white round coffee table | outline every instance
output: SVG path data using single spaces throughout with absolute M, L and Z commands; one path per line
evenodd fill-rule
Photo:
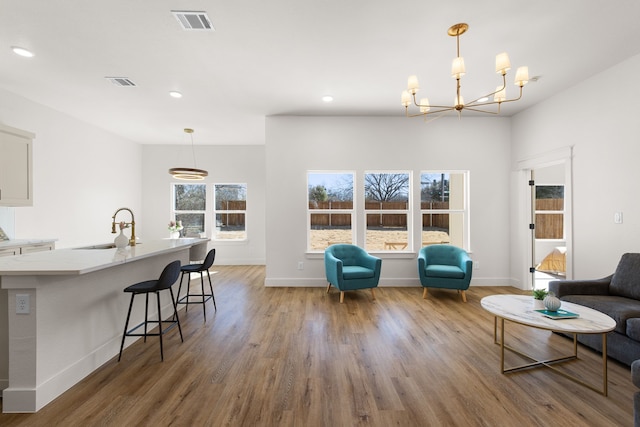
M 602 312 L 580 305 L 563 301 L 561 309 L 578 314 L 578 318 L 556 319 L 551 319 L 534 310 L 532 297 L 528 295 L 493 295 L 485 297 L 480 301 L 483 308 L 494 315 L 494 342 L 501 346 L 501 370 L 503 374 L 538 367 L 547 367 L 572 380 L 606 396 L 607 392 L 607 333 L 613 330 L 616 325 L 615 320 Z M 538 360 L 505 344 L 504 338 L 505 328 L 504 320 L 536 328 L 573 335 L 574 350 L 572 355 L 548 360 Z M 577 359 L 577 333 L 586 334 L 602 334 L 603 384 L 602 389 L 598 389 L 587 383 L 577 378 L 555 368 L 551 365 Z M 506 369 L 504 365 L 504 354 L 505 348 L 534 362 Z M 497 330 L 498 319 L 500 319 L 500 338 L 498 341 Z

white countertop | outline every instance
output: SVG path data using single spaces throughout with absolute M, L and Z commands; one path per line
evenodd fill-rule
M 188 238 L 166 239 L 154 241 L 146 241 L 135 246 L 122 249 L 111 248 L 107 249 L 60 249 L 7 257 L 0 257 L 0 275 L 24 276 L 29 275 L 80 275 L 161 254 L 188 248 L 208 241 L 210 239 Z

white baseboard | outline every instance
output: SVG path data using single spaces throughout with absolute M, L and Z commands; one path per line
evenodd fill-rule
M 265 287 L 327 287 L 327 282 L 325 278 L 266 278 L 264 283 Z M 380 280 L 379 287 L 406 287 L 421 286 L 418 278 L 385 278 Z M 480 278 L 476 279 L 472 279 L 471 286 L 514 286 L 513 280 L 508 278 Z

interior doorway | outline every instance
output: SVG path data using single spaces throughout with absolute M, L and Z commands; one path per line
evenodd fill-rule
M 531 212 L 531 219 L 533 226 L 531 235 L 532 255 L 532 284 L 534 289 L 548 289 L 548 282 L 552 280 L 565 279 L 567 272 L 566 264 L 567 252 L 567 231 L 565 225 L 566 210 L 565 185 L 565 167 L 564 162 L 530 170 Z
M 567 279 L 572 278 L 572 173 L 572 150 L 570 146 L 562 149 L 517 162 L 524 181 L 521 188 L 526 192 L 523 216 L 528 223 L 526 237 L 522 242 L 525 246 L 526 289 L 547 289 L 550 280 Z

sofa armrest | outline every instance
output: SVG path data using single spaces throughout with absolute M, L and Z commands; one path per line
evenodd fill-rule
M 609 295 L 609 285 L 613 275 L 601 279 L 587 280 L 557 280 L 549 282 L 549 291 L 554 293 L 559 298 L 560 298 L 566 295 Z
M 631 379 L 633 383 L 635 386 L 640 388 L 640 359 L 639 359 L 632 362 L 631 367 Z

